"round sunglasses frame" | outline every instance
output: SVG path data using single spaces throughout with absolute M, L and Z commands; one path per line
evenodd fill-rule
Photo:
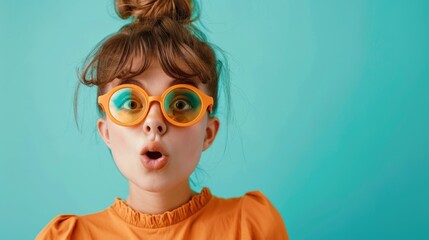
M 172 86 L 168 88 L 163 92 L 161 96 L 149 96 L 143 88 L 137 85 L 133 84 L 123 84 L 115 87 L 105 94 L 98 97 L 98 103 L 109 118 L 112 121 L 116 124 L 123 126 L 129 127 L 137 125 L 143 121 L 146 117 L 152 103 L 157 102 L 160 104 L 162 113 L 165 119 L 170 123 L 176 126 L 185 127 L 193 125 L 199 121 L 204 115 L 207 110 L 211 113 L 213 106 L 213 98 L 207 95 L 199 89 L 191 85 L 187 84 L 177 84 Z M 188 89 L 196 93 L 201 100 L 202 106 L 196 118 L 189 122 L 185 123 L 176 122 L 168 116 L 164 107 L 164 102 L 165 98 L 171 91 L 179 88 L 182 89 Z M 139 118 L 132 122 L 128 123 L 124 123 L 114 118 L 110 111 L 110 99 L 115 92 L 124 88 L 130 88 L 134 91 L 136 91 L 143 95 L 147 100 L 147 107 L 144 112 Z

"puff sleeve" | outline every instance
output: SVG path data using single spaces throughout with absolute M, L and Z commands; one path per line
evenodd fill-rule
M 273 239 L 271 240 L 280 239 L 289 239 L 284 222 L 280 214 L 277 210 L 263 193 L 259 191 L 253 191 L 245 194 L 246 195 L 242 198 L 241 207 L 241 235 L 242 239 Z
M 52 219 L 41 231 L 35 238 L 37 240 L 42 240 L 54 239 L 63 240 L 78 239 L 77 233 L 79 233 L 78 226 L 78 218 L 76 215 L 68 214 L 62 214 L 64 215 L 59 215 Z

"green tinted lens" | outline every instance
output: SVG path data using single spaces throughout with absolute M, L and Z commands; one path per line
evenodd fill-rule
M 189 89 L 183 88 L 179 88 L 173 90 L 166 95 L 164 103 L 164 108 L 169 118 L 177 122 L 182 123 L 187 123 L 197 118 L 201 110 L 202 102 L 199 96 L 193 91 Z
M 142 116 L 147 104 L 144 95 L 136 91 L 131 88 L 122 88 L 115 92 L 110 99 L 109 105 L 109 109 L 113 117 L 117 120 L 123 123 L 130 123 L 135 121 Z

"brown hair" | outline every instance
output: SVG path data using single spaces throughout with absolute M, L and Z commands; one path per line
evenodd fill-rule
M 75 91 L 74 104 L 75 119 L 77 124 L 77 98 L 80 85 L 97 86 L 97 97 L 106 92 L 106 84 L 117 78 L 126 78 L 138 75 L 147 69 L 154 58 L 158 60 L 163 70 L 171 77 L 179 79 L 197 77 L 203 84 L 207 84 L 207 88 L 214 101 L 213 109 L 215 114 L 218 106 L 218 89 L 219 78 L 225 66 L 225 57 L 222 62 L 214 51 L 216 47 L 208 42 L 205 35 L 192 23 L 199 18 L 197 5 L 191 0 L 116 0 L 116 11 L 122 19 L 132 18 L 132 22 L 123 26 L 118 32 L 102 40 L 87 57 L 82 69 L 79 74 L 79 82 Z M 142 58 L 142 63 L 139 69 L 131 69 L 132 61 L 137 57 Z M 97 102 L 99 116 L 106 116 Z M 229 98 L 229 94 L 226 90 L 226 97 Z M 229 86 L 225 85 L 227 91 Z

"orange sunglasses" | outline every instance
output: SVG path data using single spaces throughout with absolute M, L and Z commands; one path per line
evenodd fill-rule
M 167 121 L 174 125 L 181 127 L 185 127 L 190 126 L 198 122 L 204 115 L 207 110 L 211 113 L 213 105 L 213 98 L 207 95 L 197 88 L 187 84 L 180 84 L 174 85 L 165 90 L 161 96 L 149 96 L 144 89 L 137 85 L 133 84 L 124 84 L 115 87 L 105 94 L 98 97 L 98 103 L 110 119 L 115 123 L 122 126 L 134 126 L 142 122 L 145 118 L 152 102 L 159 102 L 163 115 Z

